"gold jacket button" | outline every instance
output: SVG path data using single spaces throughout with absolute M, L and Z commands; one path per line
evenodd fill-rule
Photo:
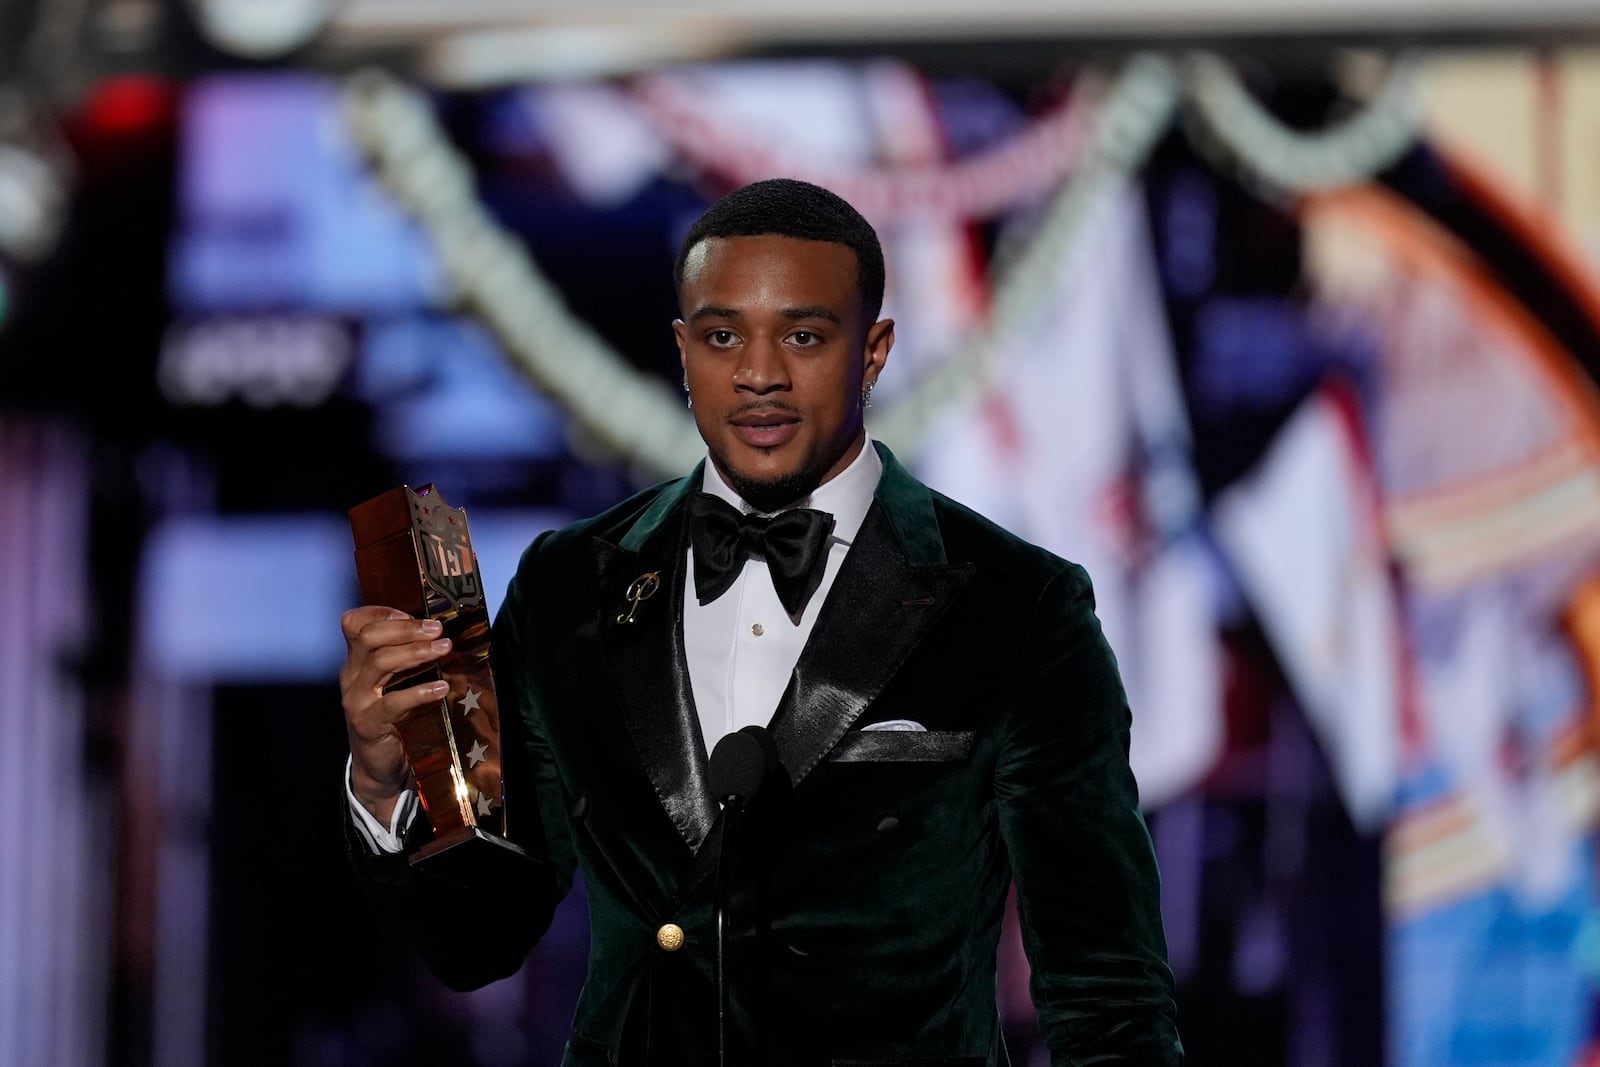
M 683 928 L 670 922 L 661 926 L 656 933 L 656 940 L 659 947 L 666 952 L 675 952 L 683 945 L 685 938 Z

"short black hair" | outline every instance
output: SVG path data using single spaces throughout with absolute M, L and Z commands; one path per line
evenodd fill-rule
M 771 178 L 750 183 L 728 193 L 712 204 L 689 229 L 681 243 L 674 267 L 674 289 L 681 294 L 685 264 L 691 249 L 707 238 L 773 235 L 838 243 L 851 248 L 858 262 L 857 285 L 868 323 L 875 321 L 882 305 L 885 287 L 885 263 L 878 235 L 859 211 L 838 195 L 812 183 L 790 178 Z

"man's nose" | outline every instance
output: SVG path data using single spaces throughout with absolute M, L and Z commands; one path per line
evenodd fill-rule
M 734 374 L 735 388 L 760 394 L 789 388 L 790 383 L 785 360 L 776 343 L 763 340 L 757 340 L 746 345 L 743 350 L 743 358 Z

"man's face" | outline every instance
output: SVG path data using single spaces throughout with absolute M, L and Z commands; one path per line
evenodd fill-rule
M 696 421 L 716 467 L 752 506 L 770 511 L 794 502 L 839 472 L 858 454 L 863 437 L 861 392 L 866 383 L 877 379 L 893 343 L 893 321 L 866 322 L 858 287 L 855 252 L 844 244 L 767 235 L 708 239 L 693 247 L 685 263 L 680 295 L 683 316 L 673 324 Z

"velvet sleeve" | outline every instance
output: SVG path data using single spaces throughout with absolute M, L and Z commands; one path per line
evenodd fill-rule
M 1095 615 L 1090 581 L 1082 568 L 1070 564 L 1049 582 L 1039 599 L 1024 652 L 1022 676 L 1014 703 L 1009 708 L 995 774 L 1000 823 L 1016 885 L 1021 932 L 1031 971 L 1030 986 L 1040 1028 L 1055 1065 L 1179 1065 L 1184 1059 L 1177 1030 L 1173 978 L 1167 962 L 1157 863 L 1128 760 L 1131 717 L 1117 665 Z
M 574 858 L 560 797 L 541 732 L 526 705 L 525 673 L 530 659 L 526 633 L 525 566 L 511 584 L 492 626 L 491 660 L 501 727 L 502 771 L 507 808 L 507 836 L 527 852 L 528 860 L 498 866 L 494 875 L 469 888 L 413 870 L 408 858 L 432 837 L 425 818 L 413 818 L 400 854 L 374 854 L 356 831 L 347 803 L 343 803 L 348 853 L 356 879 L 390 925 L 416 949 L 429 969 L 449 988 L 471 990 L 515 973 L 550 925 L 555 909 L 571 887 Z

